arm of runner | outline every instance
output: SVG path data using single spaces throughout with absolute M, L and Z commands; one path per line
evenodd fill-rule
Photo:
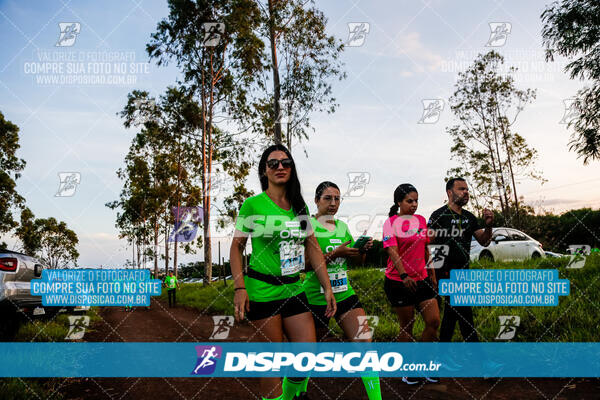
M 404 268 L 402 259 L 399 255 L 397 246 L 390 246 L 385 248 L 395 267 L 400 275 L 407 273 Z M 416 289 L 416 282 L 408 276 L 403 279 L 403 282 L 410 290 L 415 291 Z
M 363 266 L 366 259 L 366 254 L 373 246 L 373 239 L 371 238 L 359 251 L 358 262 Z M 361 251 L 362 248 L 362 253 Z
M 246 246 L 247 238 L 248 238 L 247 234 L 236 229 L 235 231 L 230 250 L 230 261 L 232 276 L 234 283 L 234 314 L 237 321 L 243 320 L 245 312 L 249 311 L 249 299 L 248 294 L 245 288 L 245 283 L 243 274 L 242 253 Z
M 428 262 L 431 256 L 429 248 L 426 244 L 425 247 L 425 255 L 427 273 L 431 280 L 435 288 L 436 285 L 437 287 L 437 279 L 435 274 L 435 270 L 436 269 L 432 268 L 433 264 L 431 264 L 431 267 L 427 267 L 429 265 Z
M 489 245 L 492 237 L 492 228 L 494 217 L 493 212 L 488 209 L 483 209 L 483 217 L 485 224 L 485 229 L 479 229 L 474 232 L 474 236 L 478 243 L 484 247 Z
M 324 289 L 324 293 L 327 304 L 325 315 L 326 317 L 330 318 L 334 316 L 337 310 L 337 306 L 327 271 L 327 266 L 323 254 L 315 236 L 312 234 L 306 238 L 306 257 L 312 266 L 321 285 Z
M 356 258 L 360 255 L 359 253 L 359 249 L 353 248 L 348 246 L 353 241 L 349 240 L 337 247 L 332 251 L 326 254 L 326 258 L 328 261 L 333 260 L 339 257 L 342 257 L 348 259 L 352 258 L 352 259 Z

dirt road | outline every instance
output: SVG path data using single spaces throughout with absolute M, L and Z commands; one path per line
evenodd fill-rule
M 402 383 L 399 378 L 384 378 L 381 384 L 384 399 L 556 399 L 597 399 L 600 392 L 600 379 L 462 379 L 445 378 L 438 384 L 408 386 Z M 229 399 L 258 399 L 258 380 L 249 378 L 86 378 L 79 379 L 67 378 L 59 390 L 68 399 L 206 399 L 214 400 Z M 169 309 L 165 303 L 153 299 L 152 309 L 137 308 L 127 313 L 123 308 L 107 307 L 101 309 L 102 322 L 94 326 L 94 331 L 86 334 L 85 341 L 170 342 L 208 342 L 213 328 L 213 321 L 210 316 L 202 315 L 197 311 L 180 307 Z M 310 380 L 309 393 L 312 399 L 367 399 L 360 378 L 318 378 Z M 230 331 L 229 341 L 246 341 L 254 332 L 249 325 L 237 325 Z

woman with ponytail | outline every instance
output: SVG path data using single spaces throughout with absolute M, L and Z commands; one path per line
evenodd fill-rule
M 334 218 L 339 208 L 341 199 L 339 187 L 334 182 L 324 181 L 317 186 L 314 200 L 317 207 L 317 212 L 311 220 L 315 235 L 327 262 L 327 270 L 332 286 L 337 306 L 337 313 L 333 316 L 348 340 L 356 342 L 370 342 L 371 339 L 357 339 L 360 330 L 367 328 L 359 323 L 365 320 L 366 314 L 360 301 L 351 285 L 347 272 L 348 261 L 363 265 L 367 251 L 371 250 L 373 242 L 371 238 L 363 238 L 364 244 L 357 247 L 348 227 L 344 221 Z M 327 334 L 330 317 L 326 313 L 326 299 L 323 294 L 323 289 L 314 271 L 308 270 L 303 283 L 317 331 L 317 340 L 323 340 Z M 369 400 L 381 400 L 380 380 L 376 373 L 362 375 L 361 377 Z
M 247 317 L 256 329 L 255 337 L 261 341 L 282 342 L 285 335 L 290 342 L 316 342 L 316 337 L 313 319 L 307 306 L 308 302 L 298 273 L 305 268 L 305 256 L 310 263 L 324 291 L 326 306 L 325 314 L 330 317 L 336 314 L 336 304 L 327 272 L 325 260 L 312 230 L 306 205 L 302 197 L 300 185 L 293 159 L 287 148 L 281 145 L 272 145 L 264 151 L 258 165 L 259 178 L 263 192 L 244 201 L 238 215 L 230 253 L 231 268 L 234 281 L 234 313 L 238 321 Z M 263 399 L 292 400 L 301 389 L 306 386 L 308 378 L 285 378 L 282 387 L 280 377 L 260 378 L 260 391 Z M 248 236 L 251 236 L 252 254 L 249 262 L 247 276 L 242 275 L 242 253 L 246 246 Z
M 425 328 L 422 333 L 421 340 L 425 342 L 437 340 L 437 330 L 440 322 L 439 311 L 435 297 L 437 284 L 433 271 L 426 269 L 429 253 L 427 245 L 429 241 L 426 221 L 424 217 L 415 213 L 418 206 L 418 192 L 412 184 L 401 184 L 394 190 L 394 203 L 389 212 L 389 217 L 384 224 L 383 231 L 383 245 L 389 256 L 385 273 L 384 290 L 391 304 L 399 319 L 400 325 L 399 340 L 404 342 L 417 341 L 413 336 L 414 311 L 416 307 L 421 314 L 425 323 Z M 408 384 L 417 384 L 417 379 L 403 377 L 403 381 Z M 432 378 L 425 378 L 431 382 L 438 382 Z

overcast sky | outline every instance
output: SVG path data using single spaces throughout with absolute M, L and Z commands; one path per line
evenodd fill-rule
M 369 180 L 363 195 L 345 198 L 339 213 L 347 217 L 384 215 L 392 204 L 393 189 L 400 183 L 410 182 L 420 190 L 420 214 L 427 216 L 445 200 L 443 177 L 454 164 L 449 158 L 450 140 L 444 128 L 455 123 L 446 101 L 453 92 L 457 71 L 464 70 L 479 53 L 494 49 L 505 56 L 508 64 L 519 68 L 517 87 L 537 89 L 537 98 L 518 117 L 515 127 L 539 153 L 538 167 L 548 181 L 543 185 L 525 180 L 517 187 L 528 203 L 552 211 L 600 205 L 600 189 L 597 162 L 586 166 L 568 149 L 569 133 L 562 121 L 566 102 L 584 83 L 572 80 L 563 72 L 564 60 L 546 64 L 543 54 L 540 15 L 547 1 L 380 1 L 318 1 L 328 20 L 328 32 L 345 41 L 349 39 L 349 23 L 367 23 L 369 30 L 362 45 L 347 47 L 342 56 L 348 77 L 333 88 L 340 107 L 333 115 L 315 115 L 312 120 L 315 131 L 307 142 L 293 145 L 304 193 L 312 212 L 314 187 L 323 180 L 335 181 L 346 192 L 350 173 L 363 172 Z M 144 49 L 158 21 L 167 16 L 168 9 L 164 1 L 119 2 L 71 1 L 24 2 L 0 1 L 0 109 L 6 118 L 20 127 L 20 156 L 28 162 L 17 188 L 37 217 L 57 217 L 75 230 L 80 239 L 80 266 L 120 265 L 132 254 L 114 227 L 115 213 L 104 204 L 118 198 L 122 183 L 115 177 L 135 131 L 125 129 L 116 113 L 124 107 L 127 93 L 135 89 L 149 90 L 156 97 L 179 77 L 176 68 L 150 65 Z M 42 79 L 66 79 L 67 70 L 41 71 L 41 64 L 49 61 L 53 68 L 65 67 L 72 56 L 84 58 L 85 74 L 104 80 L 111 74 L 88 62 L 118 54 L 126 63 L 125 82 L 93 84 L 54 82 Z M 423 113 L 423 99 L 445 99 L 445 106 L 436 123 L 418 123 Z M 72 196 L 55 196 L 59 188 L 59 172 L 79 172 L 81 181 Z M 511 31 L 505 39 L 490 42 L 490 23 L 504 23 Z M 77 23 L 74 43 L 62 36 L 66 23 Z M 258 192 L 258 178 L 253 170 L 248 185 Z M 228 259 L 228 240 L 222 239 L 222 254 Z M 187 262 L 201 256 L 183 258 Z M 373 226 L 368 232 L 378 234 Z

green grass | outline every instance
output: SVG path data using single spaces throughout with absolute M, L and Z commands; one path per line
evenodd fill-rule
M 0 400 L 16 400 L 43 399 L 60 400 L 65 397 L 60 393 L 63 379 L 59 378 L 0 378 Z M 60 313 L 53 319 L 49 316 L 41 317 L 37 317 L 32 321 L 21 324 L 13 341 L 26 342 L 64 342 L 69 329 L 68 313 Z M 93 325 L 101 320 L 97 307 L 92 307 L 84 314 L 90 317 L 89 327 L 86 329 L 86 333 L 93 330 Z
M 540 259 L 523 262 L 491 263 L 475 263 L 471 268 L 516 269 L 522 268 L 545 269 L 558 269 L 560 278 L 570 280 L 570 296 L 560 296 L 558 307 L 475 307 L 475 321 L 486 340 L 494 340 L 499 324 L 498 315 L 518 315 L 522 319 L 514 341 L 571 342 L 598 341 L 597 325 L 600 308 L 600 255 L 593 254 L 587 257 L 585 266 L 580 269 L 565 269 L 569 257 Z
M 585 268 L 579 269 L 566 269 L 568 258 L 547 258 L 516 262 L 476 262 L 471 265 L 471 269 L 558 269 L 560 278 L 570 280 L 571 295 L 560 297 L 559 305 L 555 307 L 474 307 L 475 324 L 482 341 L 494 341 L 499 329 L 499 315 L 518 315 L 522 320 L 513 341 L 542 342 L 569 342 L 598 341 L 598 315 L 600 315 L 600 255 L 594 254 L 587 257 Z M 400 328 L 396 317 L 391 308 L 383 290 L 384 274 L 376 268 L 363 268 L 349 271 L 350 280 L 368 315 L 377 315 L 380 319 L 373 338 L 377 341 L 393 341 L 398 334 Z M 226 288 L 219 282 L 208 287 L 198 284 L 183 284 L 177 295 L 178 303 L 197 309 L 207 314 L 233 315 L 233 289 L 231 281 Z M 424 326 L 421 316 L 417 314 L 414 326 L 414 335 L 419 338 Z M 341 330 L 332 320 L 330 326 L 336 333 L 341 334 Z M 458 341 L 462 340 L 457 325 L 454 340 Z M 161 296 L 166 299 L 166 290 Z
M 177 305 L 181 305 L 197 309 L 206 314 L 223 315 L 233 315 L 233 283 L 229 280 L 226 287 L 221 280 L 205 287 L 202 283 L 194 284 L 189 284 L 183 283 L 177 291 Z M 163 288 L 160 298 L 166 301 L 168 300 L 167 294 L 167 290 Z
M 20 378 L 2 378 L 0 381 L 0 400 L 28 400 L 34 398 L 58 400 L 63 399 L 63 395 L 59 391 L 59 386 L 62 380 L 63 379 L 42 379 L 28 378 L 24 379 Z
M 27 342 L 63 342 L 69 330 L 69 322 L 67 313 L 62 313 L 53 318 L 46 317 L 38 318 L 22 324 L 16 334 L 14 341 Z M 84 314 L 90 317 L 89 327 L 86 329 L 86 333 L 92 331 L 95 323 L 102 319 L 98 314 L 98 307 L 93 307 Z

